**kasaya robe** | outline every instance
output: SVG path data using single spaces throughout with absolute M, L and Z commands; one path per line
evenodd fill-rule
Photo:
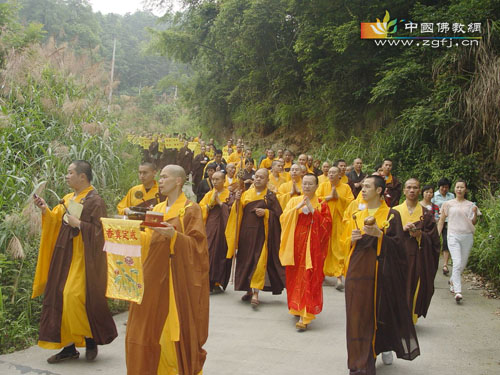
M 208 247 L 210 270 L 209 275 L 211 291 L 217 283 L 225 290 L 229 281 L 231 270 L 231 260 L 226 258 L 227 252 L 227 244 L 225 235 L 225 231 L 231 207 L 228 202 L 230 194 L 228 189 L 224 188 L 220 193 L 213 189 L 205 195 L 199 204 L 202 210 L 202 215 L 206 230 Z M 216 203 L 215 196 L 218 193 L 219 199 L 222 203 L 220 206 Z
M 419 316 L 426 316 L 434 291 L 434 279 L 438 268 L 440 248 L 440 242 L 436 224 L 433 213 L 417 203 L 417 206 L 412 214 L 409 213 L 406 200 L 400 205 L 393 208 L 400 213 L 403 228 L 407 223 L 414 223 L 417 228 L 422 230 L 422 234 L 420 240 L 410 236 L 410 234 L 407 230 L 403 235 L 408 264 L 407 275 L 406 293 L 408 305 L 413 316 L 414 324 Z
M 267 157 L 261 161 L 261 162 L 259 166 L 259 170 L 260 169 L 264 168 L 269 170 L 271 168 L 273 160 L 276 160 L 274 159 L 270 159 Z
M 193 158 L 193 151 L 187 147 L 183 147 L 178 150 L 176 164 L 183 167 L 188 176 L 191 171 L 192 164 Z
M 321 202 L 316 196 L 310 201 L 315 213 L 304 213 L 303 208 L 295 209 L 305 199 L 301 196 L 290 199 L 280 218 L 282 229 L 280 252 L 281 263 L 286 269 L 286 283 L 288 307 L 291 314 L 301 316 L 306 324 L 322 311 L 323 303 L 322 285 L 324 278 L 323 267 L 328 250 L 329 238 L 332 226 L 331 217 L 328 206 L 325 201 Z
M 391 207 L 399 205 L 399 201 L 401 196 L 402 190 L 402 185 L 400 181 L 396 177 L 390 174 L 386 178 L 386 190 L 384 195 L 386 203 Z
M 320 185 L 325 182 L 328 182 L 329 180 L 327 175 L 321 174 L 322 175 L 318 176 L 318 184 Z
M 63 198 L 67 208 L 70 200 L 83 204 L 80 220 L 80 230 L 63 223 L 64 207 L 61 203 L 42 215 L 42 233 L 34 282 L 32 298 L 44 294 L 39 331 L 39 346 L 48 349 L 58 349 L 73 343 L 79 347 L 85 347 L 85 337 L 92 337 L 99 346 L 112 342 L 118 334 L 105 297 L 107 277 L 107 268 L 106 253 L 102 251 L 104 244 L 104 240 L 100 218 L 106 216 L 106 205 L 91 185 L 75 197 L 75 193 L 68 194 Z
M 281 230 L 279 219 L 282 209 L 274 193 L 266 189 L 258 193 L 253 187 L 243 193 L 239 201 L 235 201 L 232 206 L 225 233 L 228 247 L 227 258 L 236 257 L 235 280 L 235 290 L 248 291 L 252 288 L 267 291 L 271 291 L 275 294 L 280 294 L 285 286 L 285 271 L 279 260 L 279 253 Z M 258 208 L 265 208 L 265 216 L 260 217 L 254 212 Z
M 293 164 L 293 160 L 288 162 L 285 161 L 283 168 L 284 172 L 290 173 L 290 169 Z
M 269 189 L 276 194 L 278 193 L 278 190 L 281 185 L 287 182 L 287 181 L 286 177 L 280 174 L 278 174 L 278 178 L 275 177 L 273 173 L 269 172 L 268 189 Z
M 398 212 L 390 208 L 382 201 L 381 206 L 371 215 L 366 208 L 355 213 L 356 218 L 346 217 L 342 243 L 350 250 L 346 262 L 345 296 L 346 300 L 346 332 L 348 356 L 348 367 L 352 373 L 375 374 L 375 359 L 377 354 L 387 351 L 395 351 L 398 358 L 412 360 L 420 354 L 416 333 L 406 299 L 406 256 L 403 243 L 403 236 L 400 216 Z M 363 233 L 364 219 L 368 216 L 376 217 L 377 226 L 385 232 L 380 239 Z M 351 231 L 359 227 L 363 237 L 351 245 Z
M 147 228 L 141 236 L 144 280 L 144 296 L 141 304 L 131 303 L 128 318 L 126 341 L 126 353 L 127 375 L 150 375 L 165 374 L 194 375 L 199 374 L 202 370 L 207 354 L 203 347 L 208 337 L 209 305 L 209 264 L 205 228 L 200 207 L 187 199 L 183 192 L 166 213 L 167 201 L 160 203 L 153 210 L 164 214 L 163 220 L 175 226 L 176 230 L 174 236 L 170 239 Z
M 119 215 L 125 215 L 125 208 L 129 208 L 134 206 L 143 207 L 155 206 L 157 204 L 165 200 L 165 197 L 160 194 L 157 182 L 155 180 L 153 185 L 147 192 L 143 184 L 137 185 L 132 187 L 121 201 L 117 204 L 117 210 Z
M 299 180 L 296 184 L 300 193 L 301 194 L 298 194 L 294 193 L 292 196 L 291 192 L 293 184 L 293 181 L 291 180 L 285 183 L 281 184 L 279 188 L 278 189 L 277 197 L 282 208 L 283 209 L 285 208 L 288 202 L 291 198 L 295 196 L 302 195 L 302 179 L 299 179 Z
M 344 260 L 346 256 L 346 248 L 341 244 L 342 226 L 345 211 L 348 206 L 354 199 L 349 185 L 340 182 L 336 187 L 336 191 L 338 195 L 338 199 L 333 199 L 327 202 L 331 216 L 331 233 L 327 255 L 327 257 L 324 263 L 324 273 L 328 276 L 340 277 L 343 273 L 344 269 Z M 332 189 L 332 185 L 330 181 L 328 181 L 321 184 L 317 189 L 316 194 L 320 199 L 324 200 L 326 196 L 330 196 Z
M 340 182 L 346 184 L 350 183 L 349 182 L 349 180 L 347 176 L 345 175 L 344 174 L 341 178 Z
M 349 181 L 349 185 L 351 188 L 354 198 L 356 198 L 361 191 L 362 190 L 362 186 L 355 187 L 354 183 L 361 183 L 366 176 L 366 174 L 361 171 L 359 175 L 357 173 L 354 169 L 353 170 L 346 174 L 346 177 L 347 175 Z

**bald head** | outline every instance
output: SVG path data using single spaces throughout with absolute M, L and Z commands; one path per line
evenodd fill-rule
M 300 156 L 299 154 L 298 160 L 297 158 L 299 164 L 304 165 L 308 164 L 307 163 L 308 158 L 306 154 L 301 154 Z
M 183 184 L 186 180 L 186 174 L 184 168 L 178 165 L 170 164 L 172 165 L 168 165 L 162 170 L 167 170 L 170 175 L 177 178 L 182 178 L 183 182 L 182 180 Z
M 254 177 L 254 186 L 257 191 L 261 191 L 266 188 L 269 178 L 269 171 L 265 168 L 261 168 L 256 171 Z

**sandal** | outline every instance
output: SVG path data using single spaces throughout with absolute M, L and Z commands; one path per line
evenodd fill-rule
M 444 265 L 442 269 L 443 275 L 447 275 L 449 274 L 449 270 L 447 265 Z
M 49 364 L 53 364 L 61 362 L 70 359 L 78 359 L 80 354 L 79 352 L 75 350 L 74 352 L 64 351 L 64 350 L 48 358 L 47 361 Z
M 260 303 L 260 300 L 259 302 L 258 297 L 252 297 L 251 300 L 251 304 L 253 308 L 257 308 Z
M 241 298 L 242 301 L 250 301 L 252 299 L 253 295 L 253 293 L 248 293 L 244 295 Z
M 297 321 L 295 328 L 296 326 L 296 329 L 300 332 L 306 331 L 307 329 L 307 324 L 303 324 L 305 323 L 299 321 L 298 323 Z

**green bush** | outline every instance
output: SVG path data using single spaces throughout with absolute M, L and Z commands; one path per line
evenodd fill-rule
M 482 215 L 479 219 L 476 229 L 473 248 L 469 259 L 468 266 L 471 270 L 485 277 L 492 282 L 497 289 L 500 289 L 500 237 L 499 233 L 500 223 L 500 197 L 498 193 L 494 195 L 488 192 L 483 192 L 484 198 L 480 201 L 479 205 Z

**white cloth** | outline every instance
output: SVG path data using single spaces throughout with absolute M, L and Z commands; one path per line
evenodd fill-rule
M 450 279 L 452 283 L 453 287 L 455 293 L 461 293 L 461 275 L 467 264 L 468 258 L 470 254 L 473 243 L 473 233 L 465 234 L 457 234 L 448 232 L 447 238 L 448 244 L 448 248 L 453 262 L 453 266 L 452 273 Z
M 473 222 L 472 224 L 472 219 L 474 215 L 473 211 L 474 203 L 467 200 L 459 201 L 455 200 L 451 200 L 443 203 L 441 210 L 448 218 L 448 233 L 459 234 L 472 234 L 476 231 Z M 478 208 L 477 215 L 482 215 Z

